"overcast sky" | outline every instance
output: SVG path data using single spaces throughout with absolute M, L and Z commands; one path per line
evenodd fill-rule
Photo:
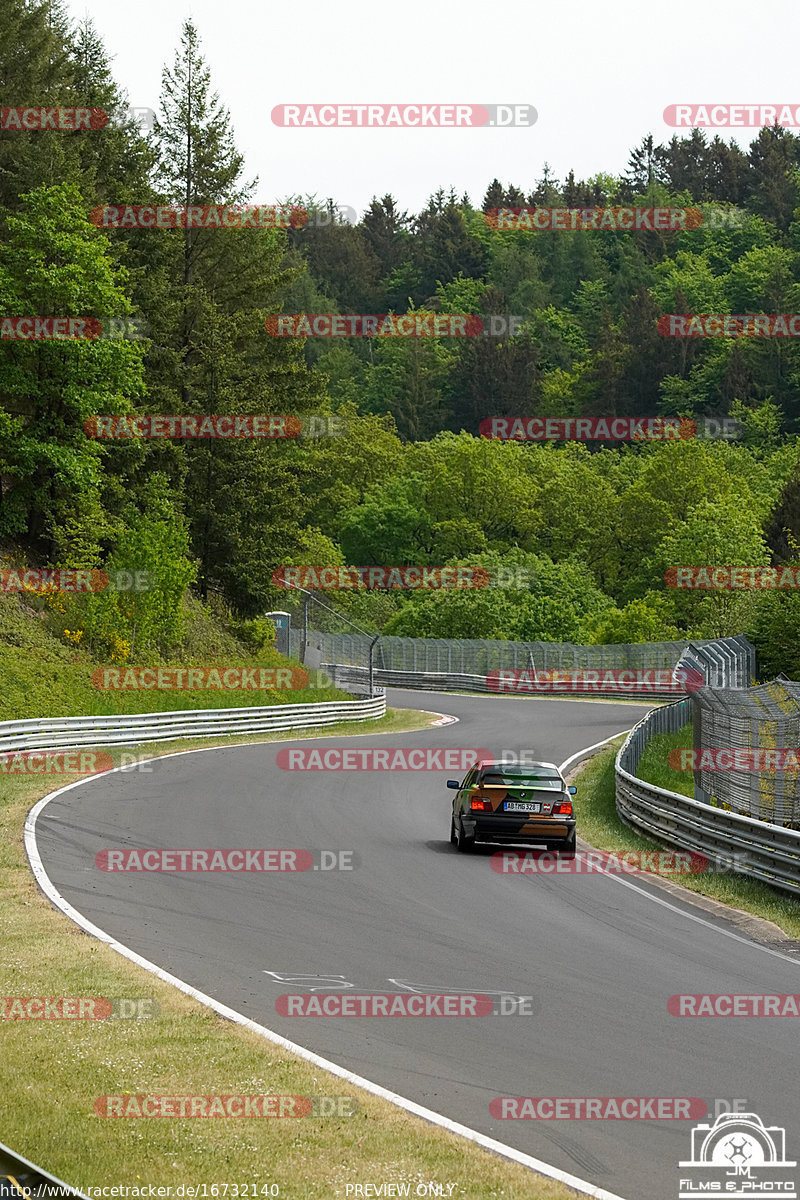
M 240 0 L 138 0 L 132 5 L 102 0 L 70 0 L 74 17 L 92 17 L 111 55 L 113 72 L 134 106 L 158 108 L 162 66 L 173 61 L 183 20 L 190 17 L 198 28 L 214 85 L 231 113 L 237 144 L 246 157 L 247 177 L 260 176 L 254 201 L 269 203 L 293 193 L 329 196 L 361 213 L 374 195 L 393 194 L 402 208 L 416 212 L 438 187 L 464 192 L 477 204 L 494 176 L 530 191 L 540 177 L 545 160 L 560 181 L 572 167 L 579 179 L 601 171 L 623 173 L 631 150 L 650 131 L 658 143 L 673 136 L 662 115 L 669 104 L 800 104 L 797 52 L 800 16 L 797 0 L 776 0 L 762 7 L 758 0 L 675 0 L 647 5 L 640 0 L 490 3 L 485 0 L 463 0 L 459 3 L 323 3 L 317 0 L 279 4 Z M 530 104 L 539 112 L 532 128 L 381 129 L 377 128 L 279 128 L 271 120 L 273 106 L 287 103 Z M 721 135 L 747 146 L 755 131 L 720 129 Z

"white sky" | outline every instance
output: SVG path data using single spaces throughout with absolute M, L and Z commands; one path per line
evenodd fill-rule
M 566 2 L 463 0 L 459 3 L 326 3 L 316 0 L 280 4 L 240 0 L 138 0 L 133 4 L 96 0 L 70 0 L 74 18 L 91 15 L 112 59 L 112 67 L 132 105 L 157 109 L 162 65 L 173 60 L 183 20 L 191 16 L 198 28 L 214 85 L 231 113 L 237 145 L 246 157 L 246 178 L 261 177 L 254 201 L 267 204 L 294 193 L 331 197 L 362 212 L 373 195 L 393 194 L 403 209 L 418 211 L 437 187 L 468 193 L 477 204 L 494 176 L 530 191 L 547 161 L 559 180 L 573 167 L 578 179 L 601 171 L 624 172 L 630 150 L 650 131 L 658 142 L 669 140 L 674 131 L 663 122 L 663 108 L 672 103 L 800 104 L 797 58 L 800 10 L 796 0 L 680 0 L 651 4 L 625 0 L 570 0 Z M 280 103 L 435 103 L 528 103 L 538 110 L 538 121 L 531 129 L 286 129 L 271 124 L 271 108 Z M 719 130 L 746 148 L 756 130 Z

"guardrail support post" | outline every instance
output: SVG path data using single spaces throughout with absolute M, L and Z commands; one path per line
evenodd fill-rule
M 374 678 L 374 649 L 381 635 L 377 634 L 371 641 L 369 649 L 369 699 L 373 698 L 374 694 L 374 688 L 373 684 Z
M 304 592 L 303 597 L 303 625 L 302 640 L 300 656 L 300 661 L 303 665 L 305 662 L 306 647 L 308 635 L 308 594 Z

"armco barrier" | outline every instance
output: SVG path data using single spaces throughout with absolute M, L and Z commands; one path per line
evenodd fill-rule
M 714 857 L 728 858 L 733 872 L 756 878 L 779 889 L 800 895 L 800 832 L 733 813 L 658 787 L 639 779 L 635 774 L 645 745 L 654 734 L 676 732 L 691 720 L 691 700 L 685 699 L 674 704 L 653 710 L 632 729 L 615 760 L 616 807 L 619 817 L 626 825 L 660 843 Z
M 374 672 L 375 683 L 379 686 L 438 691 L 464 691 L 492 694 L 515 695 L 513 691 L 498 693 L 497 687 L 493 688 L 489 686 L 486 675 L 404 671 L 376 668 Z M 334 686 L 344 688 L 355 686 L 366 686 L 368 679 L 368 668 L 349 664 L 322 663 L 321 667 L 331 679 Z M 620 688 L 609 694 L 609 698 L 649 700 L 656 699 L 674 699 L 675 691 L 661 693 L 633 688 L 627 691 Z M 589 694 L 601 698 L 601 693 L 587 693 L 586 688 L 577 688 L 572 691 L 565 685 L 556 691 L 541 690 L 541 696 L 568 695 L 585 696 Z M 524 696 L 537 695 L 535 691 L 523 690 L 516 694 Z
M 316 703 L 213 710 L 194 710 L 143 714 L 9 721 L 0 723 L 0 752 L 40 749 L 69 749 L 90 745 L 136 745 L 145 742 L 195 737 L 218 736 L 320 727 L 341 722 L 370 720 L 384 716 L 386 711 L 386 695 L 380 694 L 369 699 Z
M 84 1193 L 36 1166 L 29 1160 L 14 1152 L 4 1144 L 0 1142 L 0 1196 L 18 1197 L 43 1196 L 55 1196 L 72 1200 L 88 1200 Z
M 384 671 L 377 668 L 374 681 L 383 688 L 409 688 L 422 691 L 479 691 L 494 695 L 498 694 L 497 689 L 489 688 L 486 677 L 469 674 L 438 674 L 432 671 Z M 350 688 L 354 686 L 366 686 L 369 673 L 366 667 L 357 667 L 335 662 L 323 662 L 323 670 L 336 688 Z M 631 689 L 631 691 L 615 691 L 611 700 L 642 700 L 644 692 Z M 647 691 L 644 700 L 673 699 L 675 695 L 674 691 L 660 693 Z M 588 695 L 586 690 L 571 692 L 566 688 L 557 692 L 541 691 L 542 696 Z M 527 696 L 535 695 L 535 692 L 523 691 L 518 695 Z M 507 697 L 514 692 L 502 692 Z
M 419 672 L 376 668 L 374 672 L 375 681 L 379 686 L 438 691 L 455 690 L 490 693 L 486 675 L 451 673 Z M 368 668 L 349 664 L 323 663 L 321 668 L 331 679 L 334 687 L 348 687 L 365 684 L 368 677 Z

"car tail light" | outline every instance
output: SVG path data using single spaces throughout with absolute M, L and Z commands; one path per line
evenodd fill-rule
M 490 800 L 478 797 L 476 797 L 471 799 L 471 809 L 479 811 L 492 811 L 492 805 Z
M 571 800 L 567 799 L 555 804 L 553 808 L 553 815 L 573 815 L 573 806 Z

